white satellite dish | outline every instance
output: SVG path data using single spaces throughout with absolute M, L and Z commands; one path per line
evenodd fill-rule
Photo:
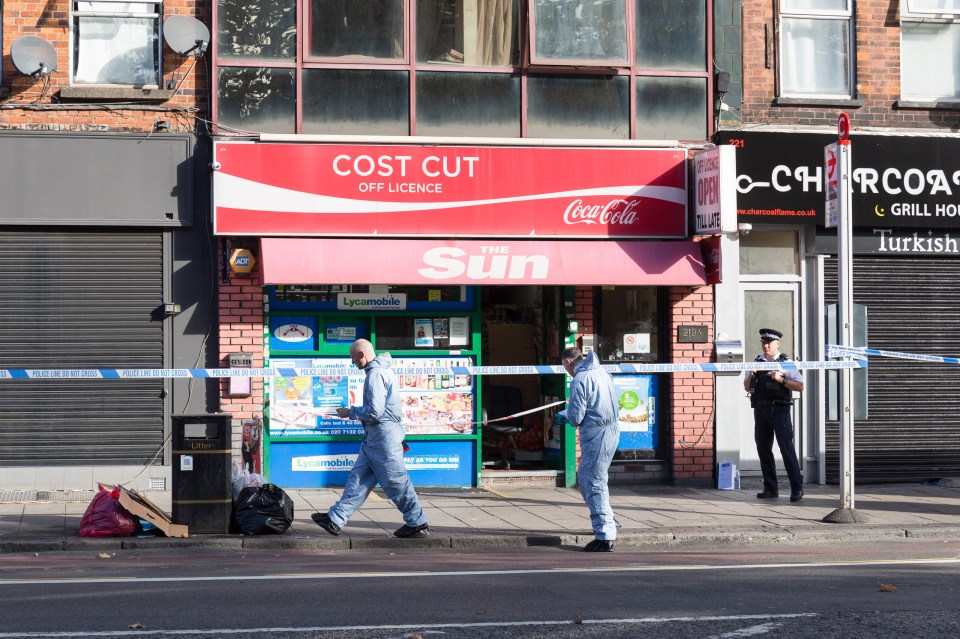
M 44 77 L 57 70 L 58 66 L 56 52 L 52 44 L 39 36 L 27 35 L 17 39 L 11 46 L 11 55 L 12 61 L 17 70 L 24 75 Z
M 192 17 L 184 15 L 172 15 L 163 22 L 163 38 L 167 45 L 174 51 L 182 55 L 192 53 L 199 55 L 205 52 L 210 40 L 210 34 L 208 28 L 200 21 Z

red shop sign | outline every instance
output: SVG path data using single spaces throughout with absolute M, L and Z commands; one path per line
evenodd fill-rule
M 215 169 L 213 184 L 215 233 L 226 235 L 505 237 L 558 237 L 675 238 L 687 236 L 686 152 L 681 149 L 618 149 L 596 148 L 377 146 L 219 142 L 215 146 Z

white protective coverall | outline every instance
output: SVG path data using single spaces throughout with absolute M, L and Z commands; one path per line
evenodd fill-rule
M 616 525 L 609 499 L 608 480 L 608 470 L 619 441 L 620 432 L 618 424 L 619 402 L 612 376 L 600 367 L 596 353 L 592 351 L 574 366 L 574 376 L 570 385 L 570 397 L 567 403 L 566 415 L 569 422 L 580 430 L 581 456 L 577 477 L 581 493 L 590 512 L 592 526 L 596 540 L 616 540 Z
M 360 421 L 365 429 L 359 455 L 349 475 L 340 498 L 327 513 L 331 521 L 342 528 L 353 514 L 359 509 L 378 482 L 387 496 L 401 512 L 407 526 L 414 527 L 426 524 L 427 520 L 405 467 L 402 446 L 404 432 L 401 422 L 401 404 L 397 388 L 397 378 L 391 369 L 392 359 L 390 353 L 383 353 L 368 363 L 363 370 L 366 376 L 363 387 L 362 406 L 352 406 L 348 417 Z

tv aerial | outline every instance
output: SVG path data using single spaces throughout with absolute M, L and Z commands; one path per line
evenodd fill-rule
M 56 52 L 52 44 L 39 36 L 27 35 L 17 39 L 11 46 L 11 59 L 17 70 L 24 75 L 45 78 L 58 69 Z
M 210 42 L 210 33 L 207 27 L 200 21 L 192 17 L 184 15 L 172 15 L 163 22 L 163 38 L 169 48 L 183 56 L 193 53 L 198 56 L 205 52 Z

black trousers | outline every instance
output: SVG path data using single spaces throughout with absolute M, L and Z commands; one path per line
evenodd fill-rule
M 754 407 L 755 431 L 755 440 L 762 473 L 765 491 L 779 493 L 776 469 L 776 463 L 773 452 L 773 442 L 777 442 L 789 481 L 792 494 L 802 490 L 802 478 L 799 463 L 794 444 L 794 434 L 791 415 L 792 407 L 788 405 L 781 406 L 770 405 Z

